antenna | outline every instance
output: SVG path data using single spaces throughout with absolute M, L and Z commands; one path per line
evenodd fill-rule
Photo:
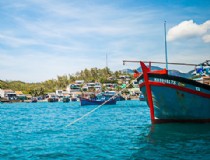
M 106 52 L 106 68 L 108 68 L 108 57 Z
M 166 32 L 166 21 L 164 21 L 164 27 L 165 41 L 165 52 L 166 66 L 167 71 L 168 69 L 168 63 L 167 50 L 167 45 Z

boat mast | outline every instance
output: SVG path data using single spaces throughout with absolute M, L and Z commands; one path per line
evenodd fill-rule
M 166 33 L 166 21 L 164 21 L 164 27 L 165 41 L 165 52 L 166 66 L 167 71 L 168 69 L 168 63 L 167 50 L 167 46 Z

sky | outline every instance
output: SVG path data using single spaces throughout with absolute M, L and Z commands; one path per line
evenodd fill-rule
M 103 68 L 107 65 L 113 71 L 129 68 L 137 68 L 140 64 L 129 64 L 123 65 L 123 60 L 161 61 L 165 62 L 164 20 L 166 23 L 168 62 L 179 62 L 196 64 L 210 59 L 210 0 L 147 0 L 60 0 L 23 0 L 19 1 L 13 0 L 0 0 L 0 80 L 18 80 L 26 82 L 41 82 L 51 79 L 56 79 L 57 76 L 73 74 L 82 70 L 96 67 Z M 188 70 L 183 66 L 176 69 L 184 72 Z M 169 69 L 179 67 L 169 65 Z

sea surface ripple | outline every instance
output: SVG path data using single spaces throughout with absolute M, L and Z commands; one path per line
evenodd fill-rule
M 132 100 L 133 101 L 123 101 L 117 102 L 117 105 L 105 105 L 88 116 L 74 124 L 70 126 L 67 125 L 98 106 L 80 106 L 80 102 L 61 103 L 63 102 L 51 103 L 22 103 L 0 104 L 0 159 L 22 159 L 20 160 L 28 159 L 32 160 L 43 159 L 106 159 L 133 159 L 137 160 L 150 159 L 160 160 L 167 159 L 178 159 L 185 160 L 202 159 L 210 160 L 210 124 L 163 124 L 151 125 L 148 105 L 144 102 Z

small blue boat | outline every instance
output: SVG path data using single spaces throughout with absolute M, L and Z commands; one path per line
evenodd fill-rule
M 145 101 L 145 97 L 144 97 L 143 93 L 140 93 L 139 98 L 140 101 Z
M 102 98 L 98 99 L 96 98 L 89 98 L 91 99 L 87 98 L 80 98 L 81 106 L 88 105 L 103 105 L 101 104 L 106 105 L 115 105 L 116 103 L 116 99 L 114 98 L 108 99 Z

